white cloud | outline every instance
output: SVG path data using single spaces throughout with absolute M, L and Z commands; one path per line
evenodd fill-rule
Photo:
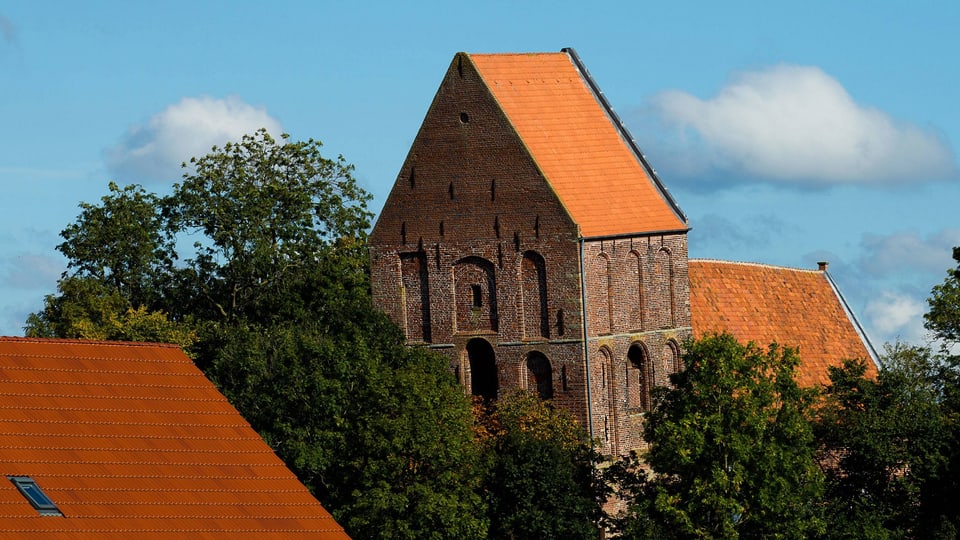
M 209 97 L 192 98 L 186 97 L 152 117 L 145 123 L 131 126 L 118 145 L 107 151 L 107 162 L 112 173 L 122 182 L 142 182 L 150 180 L 177 181 L 181 175 L 180 165 L 192 157 L 206 155 L 214 145 L 221 146 L 228 141 L 235 141 L 245 134 L 251 134 L 261 128 L 266 128 L 271 135 L 277 137 L 283 132 L 279 121 L 270 116 L 264 108 L 252 106 L 235 97 L 216 99 Z
M 875 343 L 900 341 L 912 344 L 926 344 L 929 340 L 928 332 L 923 328 L 923 315 L 926 311 L 927 305 L 924 301 L 905 294 L 887 290 L 882 292 L 872 300 L 868 301 L 864 313 L 869 322 L 870 333 Z
M 952 256 L 952 247 L 960 245 L 960 229 L 946 229 L 924 238 L 912 231 L 885 236 L 867 234 L 863 237 L 861 244 L 865 252 L 859 264 L 866 272 L 876 275 L 899 273 L 910 270 L 917 270 L 941 275 L 955 266 Z
M 672 138 L 667 138 L 663 155 L 672 161 L 668 168 L 682 175 L 695 175 L 711 170 L 775 181 L 820 184 L 845 183 L 906 182 L 953 176 L 956 168 L 952 151 L 938 134 L 892 118 L 884 112 L 857 104 L 840 83 L 815 66 L 779 65 L 764 70 L 741 73 L 713 97 L 703 100 L 682 91 L 665 91 L 652 100 L 653 113 L 664 126 L 675 130 Z

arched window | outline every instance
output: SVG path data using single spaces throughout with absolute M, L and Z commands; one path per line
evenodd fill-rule
M 598 296 L 593 301 L 596 325 L 596 333 L 601 334 L 608 334 L 612 332 L 612 321 L 610 287 L 610 258 L 604 253 L 597 255 L 596 268 L 598 274 L 595 288 L 590 291 Z
M 683 367 L 679 346 L 674 340 L 668 340 L 664 349 L 664 364 L 671 373 L 675 373 L 681 371 Z
M 403 296 L 403 306 L 405 306 L 403 325 L 407 339 L 413 342 L 431 342 L 430 303 L 428 281 L 428 270 L 425 252 L 400 253 L 401 273 L 401 289 Z
M 469 361 L 471 394 L 482 398 L 488 401 L 496 400 L 498 395 L 499 379 L 496 363 L 495 354 L 491 345 L 486 340 L 475 338 L 468 342 L 466 348 Z
M 549 338 L 549 320 L 547 300 L 547 289 L 545 263 L 543 257 L 533 251 L 526 251 L 522 257 L 520 272 L 520 280 L 524 337 L 528 339 L 535 338 Z
M 538 352 L 532 352 L 528 355 L 526 364 L 528 377 L 528 389 L 535 389 L 540 398 L 544 400 L 552 399 L 553 395 L 553 391 L 552 368 L 549 360 L 542 354 Z
M 599 364 L 599 373 L 600 377 L 598 393 L 594 397 L 597 406 L 594 410 L 598 411 L 603 416 L 604 422 L 604 438 L 602 451 L 603 455 L 616 455 L 619 442 L 618 421 L 619 423 L 617 400 L 618 390 L 612 367 L 612 353 L 607 347 L 601 347 L 596 357 Z
M 455 304 L 455 332 L 460 333 L 476 333 L 484 331 L 491 331 L 496 332 L 498 327 L 495 270 L 494 264 L 488 260 L 477 257 L 467 257 L 455 262 L 453 269 Z
M 633 329 L 644 330 L 644 317 L 643 272 L 642 260 L 640 254 L 634 250 L 628 254 L 628 267 L 629 277 L 632 286 L 626 289 L 636 291 L 629 299 L 624 299 L 629 301 L 630 317 L 629 325 Z
M 656 253 L 654 269 L 654 292 L 656 299 L 652 301 L 663 307 L 657 308 L 653 314 L 657 322 L 656 328 L 662 329 L 675 327 L 674 286 L 673 266 L 672 255 L 668 249 L 662 248 Z
M 650 410 L 652 406 L 651 399 L 651 393 L 653 376 L 651 363 L 642 343 L 633 343 L 628 352 L 627 374 L 628 396 L 628 407 L 637 408 L 645 412 Z

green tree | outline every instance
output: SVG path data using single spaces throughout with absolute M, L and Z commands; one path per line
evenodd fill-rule
M 149 311 L 143 304 L 136 308 L 131 307 L 131 301 L 117 290 L 94 277 L 67 276 L 58 282 L 58 295 L 46 295 L 44 309 L 29 316 L 26 322 L 25 335 L 32 337 L 55 337 L 85 339 L 175 343 L 188 350 L 197 340 L 197 335 L 191 325 L 173 321 L 162 311 Z
M 644 488 L 646 508 L 635 509 L 635 514 L 680 538 L 809 538 L 824 529 L 818 506 L 824 480 L 815 460 L 815 446 L 808 414 L 815 394 L 798 386 L 794 379 L 798 358 L 794 350 L 771 345 L 766 351 L 752 343 L 744 345 L 728 334 L 706 336 L 685 346 L 684 370 L 671 376 L 672 387 L 657 390 L 655 409 L 646 417 L 645 437 L 651 447 L 644 457 L 652 472 L 648 487 Z
M 405 348 L 395 327 L 385 317 L 366 306 L 365 312 L 349 318 L 341 311 L 336 322 L 320 320 L 306 324 L 230 325 L 223 328 L 209 373 L 248 420 L 354 538 L 413 539 L 485 538 L 484 506 L 476 490 L 480 480 L 479 457 L 472 435 L 469 402 L 456 384 L 444 358 L 423 349 Z M 331 323 L 341 327 L 331 331 Z
M 934 333 L 935 337 L 943 341 L 948 345 L 960 345 L 960 247 L 953 247 L 953 259 L 958 263 L 956 268 L 948 270 L 947 276 L 941 284 L 934 287 L 928 300 L 929 308 L 928 312 L 924 315 L 926 328 Z
M 344 159 L 326 160 L 320 153 L 320 142 L 275 140 L 262 130 L 183 165 L 188 171 L 169 196 L 159 198 L 133 185 L 122 190 L 113 185 L 99 205 L 82 204 L 78 220 L 65 229 L 61 247 L 73 273 L 60 280 L 59 293 L 46 298 L 44 309 L 29 318 L 27 331 L 36 335 L 109 339 L 157 339 L 185 344 L 175 332 L 186 331 L 191 357 L 355 538 L 482 538 L 487 522 L 477 487 L 480 477 L 469 404 L 454 383 L 446 362 L 430 352 L 404 348 L 399 330 L 373 308 L 370 297 L 365 240 L 369 225 L 368 196 L 356 183 Z
M 826 387 L 815 430 L 821 447 L 821 460 L 826 477 L 826 515 L 829 524 L 826 538 L 933 538 L 940 529 L 940 518 L 936 503 L 926 495 L 931 485 L 943 472 L 948 434 L 946 420 L 941 411 L 938 368 L 929 349 L 899 345 L 886 346 L 882 367 L 876 379 L 865 377 L 865 362 L 849 360 L 843 366 L 830 368 L 830 385 Z
M 505 396 L 489 407 L 479 404 L 475 408 L 478 420 L 477 431 L 487 460 L 487 472 L 483 487 L 490 518 L 490 537 L 539 540 L 558 539 L 596 539 L 606 491 L 596 466 L 602 461 L 582 427 L 565 411 L 554 408 L 534 394 L 520 391 Z
M 365 276 L 366 251 L 365 240 L 371 216 L 365 205 L 371 197 L 357 185 L 352 175 L 353 168 L 341 157 L 332 161 L 321 156 L 319 141 L 294 142 L 274 140 L 265 130 L 213 150 L 205 157 L 190 159 L 190 170 L 162 205 L 171 233 L 198 237 L 185 271 L 181 272 L 177 304 L 205 320 L 229 321 L 244 320 L 288 320 L 303 314 L 298 305 L 304 298 L 302 287 L 318 261 L 337 258 L 348 266 L 343 269 Z M 352 281 L 357 279 L 344 273 Z
M 98 282 L 108 291 L 126 299 L 129 307 L 145 306 L 154 309 L 160 299 L 158 285 L 171 271 L 175 255 L 172 238 L 159 211 L 162 198 L 144 191 L 140 185 L 130 185 L 121 189 L 111 181 L 108 187 L 110 193 L 102 197 L 99 205 L 80 203 L 81 212 L 76 222 L 67 226 L 60 234 L 64 241 L 56 248 L 68 258 L 68 268 L 73 270 L 71 275 L 83 278 L 89 277 Z
M 960 536 L 960 510 L 954 502 L 960 495 L 960 247 L 953 247 L 953 258 L 958 266 L 947 271 L 947 276 L 941 284 L 934 287 L 928 300 L 929 309 L 925 316 L 925 326 L 941 344 L 938 376 L 942 390 L 941 410 L 947 421 L 950 431 L 945 470 L 938 480 L 930 483 L 924 495 L 930 498 L 930 506 L 938 505 L 943 538 Z

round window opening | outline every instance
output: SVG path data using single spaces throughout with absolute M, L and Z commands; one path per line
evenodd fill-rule
M 461 122 L 465 124 L 469 122 L 469 115 L 465 112 L 461 112 L 459 117 Z

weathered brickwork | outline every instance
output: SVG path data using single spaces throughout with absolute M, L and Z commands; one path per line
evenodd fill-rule
M 581 238 L 579 229 L 468 58 L 458 54 L 444 78 L 369 240 L 374 302 L 405 330 L 409 343 L 426 345 L 446 354 L 465 391 L 491 398 L 518 387 L 536 392 L 572 412 L 597 438 L 608 456 L 641 447 L 642 412 L 650 406 L 649 389 L 663 383 L 679 363 L 679 345 L 691 335 L 686 231 L 643 233 L 613 238 Z

